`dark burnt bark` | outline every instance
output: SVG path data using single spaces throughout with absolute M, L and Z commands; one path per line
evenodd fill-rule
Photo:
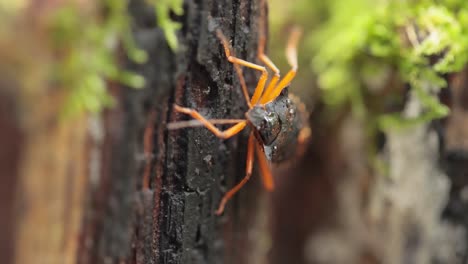
M 245 133 L 225 141 L 219 139 L 204 128 L 194 128 L 166 131 L 166 123 L 190 118 L 173 112 L 172 103 L 196 109 L 209 118 L 242 118 L 247 107 L 232 65 L 227 61 L 220 42 L 216 37 L 215 30 L 219 28 L 231 40 L 236 56 L 255 62 L 258 33 L 257 25 L 260 7 L 259 1 L 241 0 L 223 1 L 184 1 L 184 16 L 172 17 L 183 25 L 179 35 L 179 51 L 174 54 L 167 45 L 162 30 L 155 25 L 154 9 L 140 1 L 132 1 L 130 9 L 135 19 L 135 34 L 137 43 L 149 53 L 149 61 L 143 65 L 133 65 L 129 67 L 146 76 L 147 84 L 143 90 L 137 91 L 115 86 L 114 91 L 120 102 L 118 108 L 108 111 L 102 120 L 95 120 L 105 134 L 103 138 L 94 138 L 92 144 L 101 145 L 100 155 L 103 161 L 100 180 L 91 183 L 91 190 L 80 247 L 79 263 L 98 263 L 123 261 L 127 263 L 246 263 L 254 247 L 248 237 L 247 231 L 255 216 L 257 191 L 255 180 L 228 204 L 225 214 L 220 217 L 214 214 L 223 193 L 245 175 Z M 246 70 L 246 77 L 250 88 L 255 86 L 255 73 Z M 145 182 L 149 183 L 149 189 L 144 188 Z

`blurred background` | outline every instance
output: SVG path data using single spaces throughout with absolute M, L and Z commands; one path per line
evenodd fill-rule
M 3 263 L 324 263 L 468 263 L 468 3 L 464 0 L 331 0 L 327 1 L 233 0 L 130 0 L 76 0 L 0 1 L 0 258 Z M 227 61 L 214 32 L 220 28 L 229 39 L 237 56 L 255 62 L 261 22 L 268 27 L 267 53 L 284 75 L 290 68 L 285 57 L 285 49 L 292 26 L 299 26 L 303 32 L 298 49 L 299 70 L 288 91 L 301 99 L 307 110 L 307 123 L 312 132 L 310 139 L 301 146 L 301 153 L 290 157 L 283 164 L 271 164 L 277 186 L 273 193 L 265 193 L 257 177 L 234 198 L 222 217 L 213 214 L 223 193 L 245 174 L 246 134 L 226 141 L 219 140 L 203 129 L 192 128 L 167 131 L 167 124 L 187 118 L 174 112 L 173 103 L 194 108 L 210 118 L 242 117 L 246 110 L 233 68 Z M 244 68 L 247 85 L 252 94 L 259 74 Z

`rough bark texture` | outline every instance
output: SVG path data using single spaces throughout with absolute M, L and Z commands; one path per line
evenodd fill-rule
M 173 17 L 182 24 L 179 40 L 180 50 L 176 55 L 168 48 L 162 31 L 156 27 L 153 8 L 138 1 L 132 1 L 130 9 L 136 19 L 135 34 L 138 44 L 151 55 L 148 64 L 131 66 L 147 78 L 147 86 L 141 92 L 116 87 L 115 92 L 120 101 L 119 107 L 108 112 L 102 120 L 96 120 L 97 129 L 106 134 L 101 140 L 103 165 L 100 178 L 90 190 L 95 190 L 89 205 L 93 208 L 87 214 L 79 259 L 81 263 L 99 263 L 118 260 L 130 263 L 245 263 L 252 249 L 247 230 L 257 213 L 252 212 L 256 205 L 245 200 L 253 200 L 255 194 L 245 190 L 229 204 L 225 215 L 221 217 L 213 215 L 223 192 L 244 176 L 245 167 L 243 143 L 245 139 L 244 134 L 226 141 L 218 139 L 204 128 L 184 129 L 173 131 L 166 131 L 166 123 L 187 118 L 172 111 L 172 103 L 196 109 L 209 118 L 241 118 L 246 108 L 237 78 L 230 63 L 226 59 L 215 30 L 219 28 L 230 39 L 237 56 L 255 61 L 259 7 L 258 1 L 185 1 L 183 17 Z M 254 74 L 248 72 L 247 79 L 250 84 L 255 83 Z M 149 183 L 149 188 L 144 188 L 145 183 Z

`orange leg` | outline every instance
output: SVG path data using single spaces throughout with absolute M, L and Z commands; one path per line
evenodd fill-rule
M 266 37 L 266 31 L 265 22 L 267 19 L 265 15 L 266 4 L 264 0 L 260 0 L 260 7 L 259 30 L 259 40 L 257 53 L 258 58 L 269 68 L 274 72 L 274 75 L 270 81 L 264 93 L 260 95 L 262 97 L 256 98 L 252 98 L 252 104 L 257 104 L 261 99 L 263 97 L 267 94 L 271 93 L 271 92 L 277 83 L 280 77 L 280 71 L 272 61 L 265 55 Z
M 267 160 L 264 152 L 263 147 L 260 142 L 257 142 L 256 147 L 257 158 L 258 158 L 260 168 L 261 172 L 262 180 L 264 186 L 268 191 L 272 191 L 274 188 L 274 183 L 270 167 Z
M 248 141 L 247 155 L 246 166 L 246 174 L 244 178 L 235 186 L 226 193 L 222 199 L 218 208 L 215 213 L 218 215 L 222 214 L 224 210 L 226 204 L 228 200 L 244 186 L 246 182 L 250 179 L 252 172 L 254 156 L 253 157 L 254 151 L 254 140 L 255 140 L 253 132 L 251 132 Z
M 287 73 L 270 93 L 265 95 L 260 102 L 262 104 L 266 104 L 272 101 L 278 97 L 281 92 L 294 78 L 297 70 L 293 68 Z
M 270 94 L 278 82 L 280 78 L 280 72 L 279 70 L 276 66 L 269 58 L 269 57 L 262 53 L 258 55 L 259 59 L 268 67 L 274 72 L 274 76 L 273 76 L 263 94 L 258 98 L 252 98 L 252 104 L 256 104 L 263 99 L 262 98 Z
M 252 104 L 256 104 L 264 97 L 269 94 L 270 94 L 280 78 L 280 72 L 278 68 L 264 52 L 266 41 L 264 30 L 264 26 L 261 22 L 260 29 L 260 33 L 258 49 L 258 58 L 269 68 L 274 72 L 274 75 L 270 81 L 266 89 L 263 94 L 259 97 L 258 98 L 254 97 L 252 99 Z M 260 21 L 263 21 L 263 18 L 260 18 Z M 263 17 L 263 13 L 262 11 L 262 15 Z
M 289 38 L 288 43 L 286 50 L 286 56 L 289 63 L 291 67 L 291 69 L 276 86 L 271 92 L 267 93 L 261 98 L 260 103 L 265 104 L 274 100 L 281 92 L 294 78 L 296 74 L 298 68 L 297 57 L 297 46 L 299 39 L 301 35 L 301 30 L 298 28 L 294 28 Z
M 252 103 L 256 104 L 269 94 L 271 94 L 272 91 L 278 82 L 280 78 L 280 71 L 266 55 L 263 54 L 259 56 L 261 61 L 271 69 L 273 70 L 275 74 L 270 81 L 265 91 L 260 98 L 254 98 L 257 100 Z
M 260 12 L 260 16 L 258 20 L 259 24 L 258 23 L 259 33 L 259 40 L 257 54 L 259 55 L 264 53 L 265 46 L 266 42 L 266 31 L 265 22 L 267 19 L 265 15 L 265 13 L 266 5 L 265 0 L 260 0 L 259 3 Z
M 234 67 L 238 76 L 240 84 L 241 84 L 242 91 L 244 95 L 246 102 L 248 105 L 249 109 L 253 107 L 252 106 L 250 102 L 250 99 L 247 87 L 240 65 L 234 63 Z M 232 51 L 231 50 L 229 43 L 227 39 L 222 33 L 220 30 L 217 30 L 217 36 L 220 40 L 223 46 L 226 56 L 226 57 L 235 56 L 234 52 Z
M 229 128 L 223 131 L 220 130 L 202 116 L 196 111 L 192 109 L 188 108 L 181 107 L 177 105 L 174 104 L 174 109 L 178 112 L 190 115 L 193 118 L 199 121 L 208 129 L 219 138 L 226 139 L 231 137 L 237 134 L 244 129 L 247 124 L 247 120 L 243 120 Z
M 240 59 L 231 55 L 231 50 L 228 42 L 226 38 L 219 29 L 217 31 L 217 36 L 221 41 L 223 45 L 225 52 L 226 56 L 230 62 L 236 66 L 234 67 L 243 66 L 248 67 L 262 72 L 261 76 L 259 80 L 255 89 L 254 94 L 252 98 L 248 104 L 251 109 L 255 98 L 258 102 L 258 98 L 262 95 L 264 88 L 266 82 L 268 78 L 268 72 L 265 67 Z M 241 83 L 244 94 L 247 100 L 248 96 L 247 88 L 245 85 L 245 81 L 240 71 L 236 69 L 241 80 Z

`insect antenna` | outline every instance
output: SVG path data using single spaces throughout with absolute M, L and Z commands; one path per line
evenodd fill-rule
M 167 124 L 167 129 L 170 130 L 174 130 L 186 128 L 197 127 L 201 127 L 205 125 L 201 122 L 197 120 L 189 120 L 187 121 L 182 121 L 174 122 Z M 235 124 L 244 121 L 243 119 L 208 119 L 209 122 L 215 125 Z

